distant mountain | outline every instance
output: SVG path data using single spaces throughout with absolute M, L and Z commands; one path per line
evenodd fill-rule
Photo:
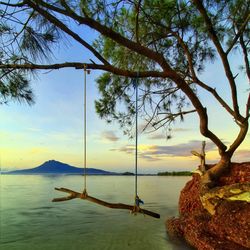
M 76 174 L 83 175 L 84 173 L 84 169 L 82 168 L 74 167 L 64 163 L 58 161 L 52 160 L 50 160 L 37 167 L 29 169 L 20 170 L 10 171 L 4 174 Z M 85 172 L 89 175 L 116 175 L 117 173 L 107 171 L 99 169 L 91 168 L 87 168 Z

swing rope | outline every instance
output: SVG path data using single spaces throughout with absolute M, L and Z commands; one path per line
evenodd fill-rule
M 133 79 L 133 85 L 135 89 L 135 212 L 140 210 L 140 203 L 143 204 L 145 203 L 139 198 L 138 193 L 138 71 L 137 73 L 137 77 Z
M 136 99 L 135 104 L 135 200 L 138 195 L 138 184 L 137 180 L 138 172 L 137 174 L 138 166 L 138 81 L 137 77 L 134 81 Z
M 84 67 L 84 187 L 83 194 L 86 194 L 87 192 L 87 173 L 86 169 L 87 165 L 87 152 L 86 135 L 86 119 L 87 121 L 86 116 L 86 112 L 87 114 L 86 109 L 86 80 L 87 68 L 85 64 Z
M 143 203 L 143 201 L 139 199 L 138 193 L 137 180 L 138 172 L 137 174 L 138 156 L 138 78 L 138 72 L 137 74 L 137 78 L 132 80 L 135 88 L 136 96 L 136 112 L 135 116 L 136 122 L 136 131 L 135 154 L 135 205 L 129 205 L 121 203 L 109 203 L 105 201 L 96 198 L 88 195 L 87 190 L 87 144 L 86 142 L 87 136 L 86 132 L 87 128 L 87 112 L 86 105 L 87 107 L 86 100 L 86 88 L 87 76 L 85 76 L 91 72 L 87 69 L 87 65 L 84 65 L 84 115 L 83 113 L 84 119 L 84 158 L 84 189 L 82 193 L 77 192 L 66 188 L 55 188 L 55 190 L 63 192 L 70 194 L 66 197 L 54 198 L 51 202 L 59 202 L 66 201 L 77 198 L 84 200 L 87 200 L 94 203 L 107 207 L 115 209 L 123 209 L 130 210 L 134 214 L 141 213 L 145 215 L 148 215 L 155 218 L 160 218 L 160 215 L 151 211 L 144 209 L 140 208 L 140 203 Z

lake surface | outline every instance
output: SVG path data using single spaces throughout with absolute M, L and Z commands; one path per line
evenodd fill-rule
M 50 202 L 53 198 L 63 196 L 67 194 L 55 191 L 53 187 L 64 187 L 81 192 L 83 185 L 83 176 L 57 175 L 51 176 L 33 175 L 1 175 L 0 192 L 1 196 L 0 213 L 1 217 L 0 248 L 4 250 L 99 250 L 181 250 L 189 248 L 183 244 L 176 245 L 170 242 L 166 234 L 164 222 L 167 218 L 178 215 L 178 204 L 179 192 L 191 177 L 149 176 L 138 176 L 138 183 L 139 196 L 146 203 L 141 207 L 161 214 L 161 220 L 141 215 L 132 215 L 126 210 L 113 210 L 90 202 L 77 199 L 69 201 L 54 203 Z M 134 194 L 134 176 L 89 176 L 87 184 L 89 195 L 111 202 L 117 202 L 133 204 Z

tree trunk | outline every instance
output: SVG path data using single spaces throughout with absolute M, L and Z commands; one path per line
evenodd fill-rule
M 224 173 L 230 169 L 231 159 L 232 155 L 228 154 L 229 153 L 224 153 L 221 157 L 220 161 L 214 166 L 210 169 L 206 171 L 201 180 L 202 186 L 205 186 L 202 188 L 204 191 L 208 188 L 211 188 L 215 186 L 217 181 L 223 173 Z
M 231 159 L 234 153 L 244 140 L 247 134 L 249 125 L 248 122 L 248 116 L 244 121 L 244 122 L 240 124 L 240 130 L 235 140 L 231 145 L 227 151 L 224 151 L 222 148 L 218 147 L 221 158 L 219 162 L 213 167 L 205 172 L 205 173 L 202 177 L 202 187 L 203 185 L 202 190 L 204 191 L 209 188 L 211 188 L 215 186 L 217 181 L 222 175 L 224 173 L 230 169 L 231 163 Z M 212 140 L 207 134 L 205 136 L 211 139 Z

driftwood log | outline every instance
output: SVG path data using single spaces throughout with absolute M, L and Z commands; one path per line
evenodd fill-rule
M 160 218 L 160 215 L 151 211 L 144 209 L 140 208 L 139 206 L 133 205 L 129 205 L 121 203 L 109 203 L 107 202 L 88 195 L 87 193 L 81 193 L 65 188 L 56 188 L 54 189 L 62 192 L 69 193 L 69 196 L 57 198 L 55 198 L 51 201 L 54 202 L 58 202 L 70 200 L 77 198 L 84 199 L 82 200 L 87 200 L 94 203 L 110 208 L 115 209 L 122 209 L 129 210 L 134 214 L 140 213 L 156 218 Z

